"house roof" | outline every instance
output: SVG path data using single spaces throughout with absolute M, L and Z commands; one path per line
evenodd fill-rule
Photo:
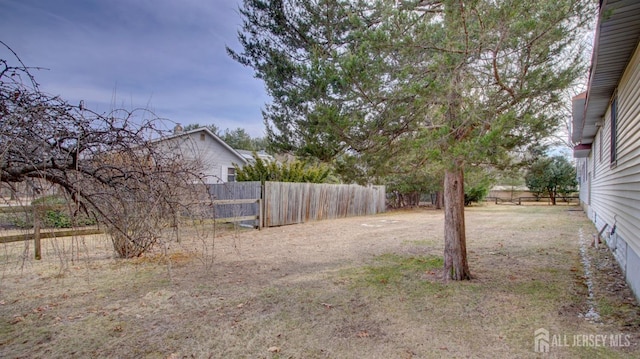
M 203 132 L 207 135 L 212 138 L 219 143 L 228 150 L 235 156 L 241 160 L 243 164 L 247 164 L 248 162 L 246 158 L 240 153 L 234 149 L 225 142 L 215 134 L 211 130 L 206 127 L 199 127 L 195 129 L 188 131 L 182 131 L 180 125 L 176 126 L 177 131 L 173 134 L 169 136 L 156 139 L 152 142 L 159 142 L 182 137 L 188 136 L 194 133 Z
M 253 155 L 255 152 L 258 156 L 258 157 L 265 161 L 270 162 L 275 161 L 275 158 L 267 153 L 263 150 L 258 151 L 240 150 L 235 150 L 239 153 L 243 156 L 244 156 L 246 160 L 250 162 L 253 161 Z
M 601 0 L 597 26 L 596 30 L 587 91 L 573 98 L 573 121 L 572 142 L 587 145 L 592 143 L 607 109 L 611 98 L 638 44 L 640 37 L 640 0 Z M 584 145 L 579 153 L 584 158 Z

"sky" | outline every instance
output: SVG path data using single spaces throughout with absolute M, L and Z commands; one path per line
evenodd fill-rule
M 241 51 L 237 36 L 241 21 L 236 0 L 0 0 L 0 39 L 14 50 L 26 66 L 46 68 L 32 72 L 44 92 L 59 96 L 74 105 L 83 100 L 86 107 L 99 113 L 106 113 L 115 108 L 131 110 L 138 108 L 150 109 L 159 117 L 184 125 L 193 124 L 208 125 L 215 124 L 220 130 L 242 128 L 253 137 L 265 136 L 261 110 L 269 100 L 261 80 L 255 79 L 253 70 L 237 63 L 226 54 L 225 46 Z M 0 58 L 16 64 L 14 56 L 0 44 Z

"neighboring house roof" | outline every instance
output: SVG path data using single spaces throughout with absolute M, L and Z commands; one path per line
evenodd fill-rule
M 601 0 L 598 21 L 596 28 L 588 87 L 586 92 L 573 98 L 573 106 L 572 141 L 577 144 L 573 154 L 577 157 L 587 157 L 591 146 L 611 99 L 626 68 L 638 44 L 640 37 L 640 0 Z
M 215 141 L 216 141 L 241 161 L 243 165 L 248 163 L 247 159 L 240 153 L 234 149 L 221 139 L 209 129 L 205 127 L 201 127 L 188 131 L 182 131 L 182 127 L 178 124 L 172 135 L 156 139 L 151 142 L 161 142 L 188 136 L 195 133 L 202 132 L 207 136 L 211 137 Z
M 267 162 L 271 162 L 275 161 L 275 158 L 267 153 L 263 150 L 257 152 L 256 153 L 260 159 Z M 249 162 L 253 162 L 253 155 L 254 151 L 242 150 L 235 150 L 239 153 Z

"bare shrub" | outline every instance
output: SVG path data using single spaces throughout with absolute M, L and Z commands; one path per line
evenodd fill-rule
M 8 60 L 0 59 L 0 180 L 8 188 L 16 188 L 16 184 L 25 184 L 35 193 L 42 193 L 46 186 L 54 185 L 56 191 L 63 191 L 76 205 L 76 211 L 82 211 L 102 224 L 111 236 L 117 256 L 129 258 L 141 255 L 155 245 L 168 227 L 176 226 L 181 211 L 189 208 L 188 202 L 195 197 L 188 194 L 203 188 L 195 185 L 203 181 L 199 161 L 189 160 L 178 151 L 169 151 L 156 141 L 167 134 L 163 122 L 147 109 L 124 110 L 120 109 L 101 114 L 86 109 L 82 104 L 72 105 L 60 98 L 42 92 L 30 71 L 16 55 L 17 66 L 11 65 Z

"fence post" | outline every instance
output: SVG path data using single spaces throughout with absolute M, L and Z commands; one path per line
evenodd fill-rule
M 258 223 L 258 229 L 261 230 L 263 226 L 263 208 L 262 199 L 258 199 L 259 214 Z
M 40 218 L 39 211 L 37 207 L 32 205 L 33 212 L 34 230 L 34 241 L 35 259 L 37 260 L 41 260 L 41 249 L 40 226 Z
M 261 184 L 260 191 L 260 211 L 259 216 L 260 214 L 260 219 L 261 227 L 266 228 L 268 224 L 266 219 L 265 216 L 267 212 L 266 206 L 267 204 L 266 196 L 267 198 L 266 189 L 266 182 L 262 182 Z

